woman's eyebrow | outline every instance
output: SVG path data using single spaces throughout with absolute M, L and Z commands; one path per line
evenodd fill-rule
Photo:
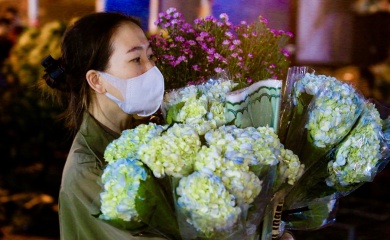
M 144 49 L 144 47 L 140 46 L 136 46 L 132 48 L 127 51 L 127 53 L 134 52 L 135 51 L 139 51 Z M 151 47 L 150 42 L 149 44 L 148 42 L 146 49 L 152 48 Z

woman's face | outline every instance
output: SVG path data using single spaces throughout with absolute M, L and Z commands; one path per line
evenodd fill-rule
M 149 42 L 141 28 L 133 23 L 124 23 L 119 26 L 113 35 L 111 40 L 112 54 L 109 60 L 108 65 L 105 71 L 106 72 L 116 77 L 123 79 L 127 79 L 136 77 L 144 73 L 156 65 L 155 64 L 152 58 L 152 50 L 149 44 Z M 106 90 L 119 99 L 123 100 L 123 96 L 111 85 L 105 82 L 105 86 Z
M 144 33 L 140 27 L 133 23 L 124 23 L 118 27 L 112 38 L 112 47 L 113 51 L 109 61 L 107 69 L 104 71 L 112 75 L 123 79 L 127 79 L 139 76 L 155 66 L 155 64 L 152 58 L 152 50 Z

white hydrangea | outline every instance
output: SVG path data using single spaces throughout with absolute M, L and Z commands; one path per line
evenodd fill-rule
M 171 117 L 174 122 L 196 125 L 199 125 L 199 128 L 202 128 L 202 124 L 207 121 L 211 121 L 213 123 L 208 125 L 214 128 L 220 126 L 226 123 L 225 112 L 225 102 L 226 94 L 232 90 L 236 85 L 232 81 L 224 80 L 211 80 L 206 83 L 198 85 L 192 85 L 166 93 L 164 97 L 163 106 L 166 118 Z M 204 134 L 206 132 L 200 131 Z
M 164 177 L 166 175 L 177 177 L 182 177 L 187 175 L 193 171 L 193 164 L 194 156 L 199 151 L 201 144 L 199 136 L 194 129 L 186 125 L 180 124 L 175 124 L 161 135 L 153 138 L 146 144 L 141 146 L 138 153 L 139 159 L 147 165 L 152 171 L 154 175 L 158 178 Z
M 335 78 L 322 75 L 317 75 L 306 73 L 304 77 L 295 83 L 295 88 L 293 100 L 296 105 L 300 95 L 304 92 L 314 96 L 314 104 L 309 110 L 309 119 L 306 126 L 309 135 L 314 145 L 320 148 L 325 148 L 333 146 L 339 142 L 350 130 L 361 112 L 361 107 L 363 103 L 363 99 L 351 85 L 340 81 Z
M 138 150 L 141 145 L 146 143 L 156 136 L 159 136 L 164 129 L 166 129 L 166 126 L 161 126 L 154 123 L 147 124 L 142 124 L 133 129 L 128 129 L 123 131 L 120 137 L 111 142 L 106 148 L 104 154 L 104 158 L 109 164 L 118 159 L 127 158 L 138 158 L 137 154 Z
M 326 181 L 327 185 L 332 186 L 339 184 L 342 186 L 358 183 L 371 180 L 372 176 L 375 172 L 376 167 L 378 162 L 381 158 L 381 136 L 380 136 L 382 125 L 379 113 L 373 103 L 367 103 L 364 111 L 356 126 L 342 143 L 338 146 L 333 160 L 329 161 L 328 166 L 329 176 Z
M 103 192 L 100 193 L 101 201 L 101 210 L 102 214 L 98 217 L 102 219 L 109 220 L 121 219 L 125 221 L 139 221 L 136 203 L 136 199 L 138 198 L 138 190 L 140 186 L 140 182 L 146 180 L 147 174 L 145 170 L 142 166 L 142 163 L 136 160 L 129 159 L 122 158 L 124 159 L 119 159 L 111 164 L 108 164 L 104 170 L 101 180 L 104 188 Z
M 230 230 L 238 220 L 241 210 L 236 204 L 234 196 L 228 192 L 220 178 L 214 175 L 196 171 L 187 177 L 183 177 L 180 181 L 176 191 L 178 196 L 177 203 L 180 209 L 186 217 L 186 221 L 191 224 L 194 228 L 207 236 L 212 236 L 215 232 L 226 231 Z

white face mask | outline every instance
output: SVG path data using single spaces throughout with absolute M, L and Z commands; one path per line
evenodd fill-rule
M 153 67 L 142 75 L 128 79 L 123 79 L 116 77 L 104 72 L 99 72 L 107 81 L 121 93 L 123 97 L 123 102 L 106 91 L 106 96 L 118 104 L 119 107 L 125 112 L 129 114 L 136 114 L 139 116 L 150 116 L 158 110 L 162 103 L 164 92 L 164 79 L 161 73 L 157 67 Z

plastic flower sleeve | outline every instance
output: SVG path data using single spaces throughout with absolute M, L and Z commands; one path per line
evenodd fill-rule
M 229 193 L 219 177 L 210 173 L 200 172 L 196 171 L 188 176 L 180 179 L 175 189 L 176 199 L 176 206 L 180 229 L 182 239 L 243 239 L 246 234 L 245 227 L 240 221 L 241 209 L 237 204 L 233 195 Z
M 150 172 L 140 161 L 132 159 L 120 159 L 105 167 L 102 177 L 103 191 L 100 195 L 101 207 L 101 214 L 97 217 L 115 226 L 129 231 L 135 235 L 144 234 L 163 237 L 170 239 L 176 239 L 179 235 L 179 231 L 173 207 L 168 201 L 159 185 Z
M 306 73 L 302 78 L 295 82 L 292 95 L 292 99 L 294 106 L 292 115 L 285 142 L 285 147 L 291 150 L 296 154 L 307 169 L 327 153 L 345 137 L 351 129 L 361 113 L 364 100 L 363 96 L 354 88 L 349 84 L 340 81 L 332 77 L 321 75 L 317 75 Z
M 309 105 L 312 97 L 308 96 L 306 101 L 303 100 L 297 103 L 293 103 L 293 90 L 295 82 L 299 80 L 307 73 L 313 73 L 314 75 L 314 70 L 306 66 L 300 67 L 296 66 L 288 68 L 288 71 L 285 83 L 283 85 L 283 90 L 281 100 L 281 106 L 279 126 L 278 136 L 282 143 L 284 143 L 287 136 L 288 131 L 292 122 L 292 118 L 296 119 L 295 123 L 299 122 L 298 120 L 299 116 L 303 117 L 302 114 L 304 111 L 303 109 L 299 111 L 294 108 L 302 108 Z M 297 126 L 292 126 L 293 130 Z M 297 116 L 292 117 L 296 114 Z
M 300 208 L 291 210 L 283 211 L 281 218 L 282 220 L 282 229 L 293 230 L 316 230 L 324 227 L 336 221 L 336 216 L 338 203 L 338 199 L 330 199 L 326 198 L 311 202 L 307 206 Z
M 349 85 L 345 84 L 345 89 L 340 89 L 340 92 L 336 91 L 337 86 L 321 91 L 320 94 L 313 99 L 314 103 L 309 106 L 308 113 L 308 119 L 306 124 L 307 134 L 302 145 L 303 147 L 298 155 L 303 164 L 308 168 L 317 161 L 339 143 L 349 133 L 362 112 L 363 108 L 364 98 Z
M 378 172 L 382 170 L 389 160 L 389 144 L 384 136 L 389 127 L 386 123 L 387 118 L 383 120 L 381 119 L 378 111 L 373 103 L 367 102 L 359 119 L 354 127 L 341 143 L 339 143 L 336 147 L 304 174 L 300 180 L 286 197 L 286 209 L 290 209 L 303 207 L 310 203 L 319 199 L 337 199 L 341 197 L 346 196 L 366 182 L 372 181 Z

